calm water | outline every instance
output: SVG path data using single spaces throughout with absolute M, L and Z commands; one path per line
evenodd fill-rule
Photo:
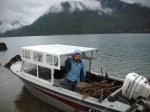
M 16 37 L 4 38 L 0 38 L 0 42 L 5 42 L 8 48 L 8 50 L 4 52 L 0 52 L 0 62 L 3 66 L 6 63 L 13 57 L 17 54 L 20 54 L 20 47 L 27 46 L 35 45 L 58 44 L 62 44 L 82 46 L 91 47 L 97 47 L 99 50 L 99 56 L 98 61 L 93 61 L 92 67 L 92 71 L 99 72 L 100 72 L 100 68 L 104 68 L 103 69 L 104 74 L 107 70 L 108 75 L 116 76 L 120 78 L 124 78 L 127 74 L 131 72 L 135 72 L 146 77 L 150 77 L 150 34 L 103 34 L 99 35 L 72 35 L 50 36 L 42 36 Z M 0 67 L 0 83 L 1 81 L 0 88 L 0 112 L 32 112 L 34 111 L 39 112 L 43 111 L 48 112 L 60 112 L 60 110 L 58 110 L 40 101 L 30 94 L 24 87 L 21 81 L 13 74 L 7 69 Z

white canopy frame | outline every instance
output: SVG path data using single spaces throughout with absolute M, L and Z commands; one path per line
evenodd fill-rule
M 36 64 L 37 66 L 41 66 L 45 67 L 50 68 L 52 73 L 51 72 L 52 84 L 54 83 L 54 78 L 53 73 L 54 75 L 54 69 L 60 70 L 61 68 L 61 56 L 64 56 L 73 54 L 74 50 L 77 49 L 81 50 L 82 54 L 82 59 L 86 59 L 89 60 L 89 71 L 91 71 L 91 66 L 92 60 L 97 59 L 98 59 L 98 49 L 96 48 L 82 47 L 76 46 L 64 45 L 58 44 L 55 44 L 51 45 L 38 45 L 34 46 L 24 47 L 21 48 L 21 52 L 22 60 L 26 62 L 33 63 L 31 64 Z M 57 65 L 55 61 L 55 60 L 57 59 Z M 47 61 L 51 60 L 51 62 L 50 63 Z M 34 58 L 39 58 L 38 60 Z M 37 75 L 38 77 L 38 74 Z

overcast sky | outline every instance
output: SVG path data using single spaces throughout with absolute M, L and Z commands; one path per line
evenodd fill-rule
M 78 1 L 83 3 L 85 7 L 91 10 L 97 10 L 107 12 L 111 12 L 111 9 L 107 8 L 104 9 L 102 8 L 100 3 L 96 0 L 0 0 L 0 33 L 4 33 L 6 31 L 14 29 L 21 27 L 25 25 L 27 25 L 31 24 L 41 16 L 47 12 L 50 8 L 51 7 L 53 6 L 55 10 L 52 10 L 56 12 L 62 11 L 62 9 L 61 4 L 60 6 L 61 1 Z M 141 5 L 150 7 L 150 0 L 121 0 L 130 3 L 140 3 Z M 72 2 L 71 7 L 72 12 L 76 6 L 77 7 L 81 10 L 83 10 L 83 7 L 79 4 L 75 4 L 73 3 Z

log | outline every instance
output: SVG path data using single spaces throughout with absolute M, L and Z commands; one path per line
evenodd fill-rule
M 121 85 L 116 85 L 116 81 L 109 83 L 108 80 L 104 80 L 100 82 L 95 82 L 89 83 L 82 87 L 82 89 L 80 91 L 81 95 L 83 95 L 83 98 L 82 99 L 88 98 L 89 97 L 100 98 L 100 101 L 104 98 L 108 97 L 113 92 L 123 86 Z

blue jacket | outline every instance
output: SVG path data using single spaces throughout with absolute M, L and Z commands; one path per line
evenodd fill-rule
M 68 57 L 65 62 L 64 65 L 64 67 L 68 68 L 67 75 L 67 77 L 66 78 L 71 81 L 74 82 L 74 81 L 78 81 L 80 77 L 80 81 L 83 82 L 85 81 L 86 74 L 86 70 L 85 63 L 82 61 L 81 61 L 78 63 L 73 60 L 73 58 L 70 58 Z

